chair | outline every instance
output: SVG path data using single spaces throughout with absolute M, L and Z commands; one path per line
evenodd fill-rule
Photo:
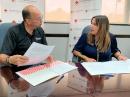
M 1 35 L 0 42 L 0 49 L 1 49 L 3 42 L 5 36 L 7 31 L 13 24 L 11 23 L 4 23 L 0 24 L 0 37 Z M 2 84 L 3 86 L 3 83 L 5 87 L 6 85 L 6 88 L 2 88 L 1 93 L 2 91 L 1 96 L 4 96 L 2 95 L 6 96 L 7 95 L 6 91 L 7 89 L 7 84 L 5 80 L 3 80 L 3 78 L 0 74 L 0 84 Z M 0 64 L 0 68 L 4 65 Z
M 3 40 L 4 40 L 5 36 L 9 28 L 15 25 L 14 23 L 2 23 L 2 24 L 0 24 L 0 36 L 1 38 L 0 38 L 0 49 L 1 49 L 3 43 Z M 6 88 L 2 88 L 2 91 L 1 92 L 3 92 L 3 91 L 8 91 L 8 97 L 16 97 L 19 96 L 19 97 L 24 97 L 26 95 L 22 93 L 15 92 L 13 89 L 11 89 L 11 87 L 7 85 L 7 83 L 5 82 L 5 80 L 2 80 L 0 81 L 0 84 L 4 84 L 4 86 L 6 86 Z M 4 66 L 2 64 L 0 64 L 0 68 Z M 0 75 L 0 78 L 3 79 L 3 77 Z M 6 92 L 6 94 L 5 93 L 3 93 L 5 95 L 7 96 L 7 92 Z M 0 96 L 2 95 L 2 93 L 1 94 Z M 16 96 L 16 95 L 18 95 Z M 24 96 L 23 96 L 24 95 Z M 5 97 L 5 96 L 4 97 Z
M 78 57 L 74 55 L 73 54 L 72 61 L 74 63 L 82 62 L 84 60 L 82 60 Z M 87 26 L 83 29 L 82 34 L 86 34 L 90 32 L 91 31 L 90 26 L 89 24 L 88 26 Z
M 2 45 L 3 41 L 4 37 L 5 37 L 6 33 L 10 27 L 11 27 L 15 24 L 13 23 L 4 23 L 0 24 L 0 37 L 1 35 L 0 42 L 0 50 Z
M 0 41 L 0 49 L 1 49 L 3 42 L 5 36 L 9 28 L 13 26 L 15 24 L 13 23 L 3 23 L 1 24 L 0 25 L 0 38 L 1 36 Z M 0 64 L 0 68 L 4 65 Z

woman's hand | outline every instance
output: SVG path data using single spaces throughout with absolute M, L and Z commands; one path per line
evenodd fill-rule
M 123 61 L 127 60 L 127 57 L 123 55 L 120 55 L 116 58 L 119 60 L 123 60 Z
M 127 60 L 127 57 L 123 55 L 118 51 L 113 55 L 118 59 L 116 60 L 123 60 L 123 61 Z
M 28 57 L 20 55 L 12 55 L 14 56 L 10 56 L 8 60 L 9 63 L 12 64 L 18 65 L 18 66 L 28 61 Z

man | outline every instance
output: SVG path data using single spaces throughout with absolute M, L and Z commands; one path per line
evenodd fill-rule
M 23 22 L 14 26 L 9 29 L 6 36 L 5 37 L 0 53 L 1 53 L 0 58 L 1 63 L 2 63 L 6 66 L 2 67 L 2 71 L 1 73 L 4 77 L 8 83 L 13 89 L 17 89 L 19 91 L 24 91 L 28 90 L 28 96 L 31 97 L 46 97 L 52 92 L 54 88 L 52 84 L 49 82 L 44 83 L 44 84 L 29 88 L 30 86 L 25 80 L 21 80 L 18 75 L 15 74 L 15 72 L 28 68 L 30 67 L 28 66 L 26 66 L 18 67 L 18 65 L 22 64 L 28 61 L 28 58 L 25 56 L 23 56 L 24 54 L 32 43 L 33 42 L 41 43 L 46 45 L 47 44 L 44 32 L 42 28 L 41 29 L 42 20 L 42 16 L 40 12 L 36 7 L 32 5 L 28 5 L 22 10 Z M 52 57 L 48 57 L 48 62 L 49 62 L 53 61 Z M 41 86 L 43 87 L 40 87 Z

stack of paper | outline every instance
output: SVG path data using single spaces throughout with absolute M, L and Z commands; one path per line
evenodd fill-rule
M 126 73 L 130 73 L 130 59 L 125 60 L 127 61 L 114 61 L 100 62 L 83 62 L 82 65 L 91 75 L 95 75 L 106 74 L 113 74 Z
M 59 61 L 56 61 L 50 64 L 46 64 L 30 68 L 17 72 L 16 73 L 24 79 L 34 86 L 35 86 L 41 83 L 53 78 L 68 72 L 77 68 L 77 67 L 70 65 L 70 64 Z

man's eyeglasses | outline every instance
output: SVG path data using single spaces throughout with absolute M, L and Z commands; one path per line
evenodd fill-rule
M 41 21 L 43 20 L 43 17 L 39 17 L 35 18 L 29 18 L 29 19 Z

